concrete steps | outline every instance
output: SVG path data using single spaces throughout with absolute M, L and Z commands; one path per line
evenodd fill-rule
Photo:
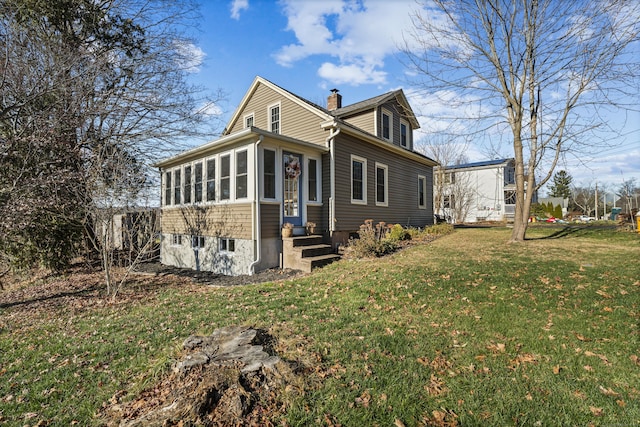
M 330 245 L 322 243 L 323 239 L 321 235 L 311 235 L 309 236 L 296 236 L 288 238 L 283 238 L 283 268 L 295 269 L 307 272 L 311 272 L 315 268 L 326 265 L 341 258 L 340 255 L 334 253 Z

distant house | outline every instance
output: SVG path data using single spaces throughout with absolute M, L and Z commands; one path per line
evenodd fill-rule
M 497 159 L 493 160 L 456 165 L 440 166 L 435 169 L 435 180 L 434 201 L 436 214 L 450 222 L 459 223 L 471 223 L 483 221 L 505 221 L 513 220 L 515 209 L 515 159 Z
M 244 274 L 279 266 L 301 268 L 288 253 L 305 242 L 313 246 L 297 258 L 306 258 L 308 269 L 331 255 L 321 253 L 328 247 L 330 252 L 356 232 L 365 219 L 422 227 L 433 223 L 433 160 L 413 150 L 413 131 L 419 124 L 401 89 L 343 107 L 341 95 L 334 89 L 329 96 L 326 108 L 314 104 L 261 77 L 256 77 L 219 139 L 157 163 L 162 176 L 161 242 L 161 263 L 234 275 Z M 293 225 L 295 235 L 304 234 L 306 223 L 315 223 L 317 236 L 310 240 L 281 238 L 281 229 L 284 223 Z

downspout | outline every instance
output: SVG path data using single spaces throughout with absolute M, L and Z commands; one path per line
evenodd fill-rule
M 255 274 L 255 267 L 261 260 L 261 231 L 260 227 L 261 223 L 260 218 L 260 202 L 259 197 L 260 193 L 259 188 L 259 183 L 260 167 L 258 146 L 263 140 L 263 135 L 260 135 L 254 146 L 254 161 L 255 165 L 254 170 L 254 208 L 252 212 L 254 215 L 253 221 L 254 233 L 256 244 L 256 256 L 250 267 L 250 275 Z
M 328 215 L 330 236 L 332 237 L 335 230 L 335 149 L 334 138 L 340 133 L 341 129 L 334 124 L 326 141 L 330 151 L 330 191 Z

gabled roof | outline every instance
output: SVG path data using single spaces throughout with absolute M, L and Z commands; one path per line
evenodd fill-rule
M 484 161 L 463 164 L 453 165 L 449 165 L 444 168 L 448 170 L 453 169 L 461 169 L 480 168 L 499 165 L 506 164 L 515 159 L 509 158 L 504 159 L 496 159 Z
M 259 76 L 256 76 L 252 84 L 245 94 L 223 132 L 222 135 L 228 135 L 230 129 L 232 129 L 236 121 L 240 119 L 240 115 L 260 84 L 263 84 L 276 92 L 315 114 L 320 118 L 324 120 L 329 120 L 331 116 L 328 110 L 301 97 L 273 83 L 266 79 Z
M 334 110 L 329 113 L 338 118 L 345 117 L 360 112 L 373 109 L 395 98 L 397 101 L 405 111 L 404 115 L 411 123 L 413 129 L 419 129 L 420 125 L 416 118 L 402 89 L 400 89 L 389 92 Z

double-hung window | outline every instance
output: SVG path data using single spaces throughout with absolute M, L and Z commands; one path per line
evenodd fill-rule
M 235 198 L 246 198 L 248 190 L 247 189 L 247 172 L 248 168 L 247 163 L 247 151 L 243 150 L 236 153 L 236 191 Z
M 276 198 L 276 152 L 272 150 L 266 149 L 263 152 L 263 198 L 274 199 Z
M 171 205 L 171 196 L 172 192 L 171 177 L 172 176 L 171 172 L 165 172 L 164 177 L 165 177 L 165 181 L 164 183 L 165 187 L 164 196 L 164 205 L 167 206 Z
M 281 129 L 280 122 L 280 104 L 269 107 L 269 118 L 270 128 L 271 132 L 279 134 Z
M 392 116 L 387 110 L 382 110 L 381 115 L 382 116 L 381 125 L 382 129 L 381 130 L 383 139 L 388 140 L 392 140 Z
M 387 165 L 376 163 L 376 205 L 381 206 L 388 206 L 388 169 Z
M 367 200 L 366 196 L 367 190 L 366 169 L 367 171 L 366 159 L 351 155 L 351 203 L 358 204 L 366 204 Z
M 407 148 L 409 145 L 409 126 L 404 120 L 400 120 L 400 143 L 402 147 Z
M 173 171 L 174 199 L 174 204 L 178 205 L 182 203 L 181 194 L 181 172 L 182 170 L 180 168 Z
M 184 203 L 187 204 L 191 203 L 192 189 L 192 169 L 191 165 L 187 165 L 184 169 L 184 196 L 183 194 Z
M 230 171 L 231 173 L 230 164 L 230 156 L 228 154 L 220 157 L 220 200 L 229 200 L 231 196 L 230 191 Z
M 203 198 L 203 164 L 200 162 L 195 164 L 194 175 L 194 203 L 198 203 L 202 202 Z
M 421 209 L 426 209 L 427 205 L 427 194 L 426 177 L 424 176 L 418 175 L 418 207 Z
M 206 193 L 206 200 L 210 202 L 216 200 L 216 158 L 211 158 L 206 161 L 207 180 Z

